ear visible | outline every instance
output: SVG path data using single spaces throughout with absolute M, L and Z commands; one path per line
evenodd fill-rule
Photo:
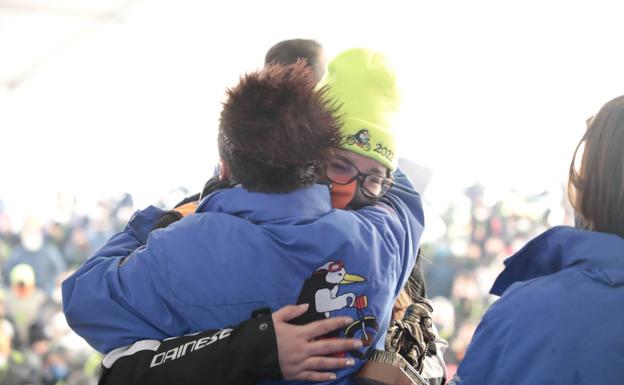
M 230 178 L 230 172 L 228 162 L 221 158 L 219 164 L 220 165 L 219 170 L 219 179 L 222 180 L 226 180 Z

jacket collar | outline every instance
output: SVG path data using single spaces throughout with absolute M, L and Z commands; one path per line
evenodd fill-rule
M 497 278 L 490 292 L 495 295 L 501 295 L 513 283 L 556 273 L 564 269 L 574 266 L 581 268 L 594 279 L 612 286 L 624 285 L 624 239 L 616 235 L 578 229 L 565 226 L 559 226 L 548 230 L 532 240 L 514 255 L 505 260 L 505 267 L 503 271 Z
M 240 186 L 229 189 L 220 190 L 207 196 L 199 205 L 196 212 L 221 212 L 247 219 L 254 222 L 271 222 L 283 220 L 287 220 L 291 223 L 308 218 L 316 218 L 327 213 L 331 210 L 331 204 L 328 186 L 318 184 L 313 186 L 284 194 L 275 193 L 275 194 L 251 192 Z

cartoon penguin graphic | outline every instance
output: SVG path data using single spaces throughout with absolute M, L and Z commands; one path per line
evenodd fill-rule
M 313 321 L 329 318 L 331 312 L 347 307 L 353 307 L 356 300 L 356 294 L 349 292 L 338 295 L 339 286 L 364 282 L 367 280 L 360 276 L 347 273 L 342 261 L 331 261 L 316 269 L 312 275 L 305 280 L 296 304 L 309 303 L 309 307 L 306 313 L 295 320 L 295 324 L 306 324 Z

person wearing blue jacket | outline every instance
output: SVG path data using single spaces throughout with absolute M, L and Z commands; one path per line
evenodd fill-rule
M 135 215 L 123 232 L 114 237 L 63 284 L 64 309 L 70 326 L 93 346 L 103 352 L 146 338 L 155 340 L 235 324 L 247 318 L 253 310 L 263 307 L 275 309 L 296 302 L 309 304 L 306 320 L 346 315 L 357 319 L 340 331 L 339 336 L 361 338 L 364 348 L 348 353 L 355 365 L 336 373 L 338 383 L 349 383 L 348 375 L 358 369 L 367 350 L 372 346 L 382 347 L 394 300 L 403 286 L 413 266 L 424 221 L 419 194 L 399 186 L 386 193 L 392 185 L 389 175 L 395 167 L 382 113 L 350 124 L 342 123 L 340 137 L 353 139 L 344 141 L 332 135 L 333 109 L 322 96 L 325 91 L 315 91 L 311 78 L 302 82 L 296 66 L 272 66 L 243 78 L 238 86 L 230 91 L 221 116 L 219 135 L 222 177 L 235 182 L 235 187 L 217 191 L 204 198 L 195 213 L 163 229 L 150 232 L 163 211 L 151 207 Z M 332 210 L 328 186 L 315 184 L 320 165 L 329 162 L 333 147 L 339 140 L 343 148 L 358 147 L 380 161 L 373 166 L 359 169 L 350 179 L 341 181 L 347 192 L 381 198 L 379 204 L 354 211 Z M 175 349 L 159 357 L 155 365 L 175 360 L 218 340 L 225 335 Z M 384 67 L 379 57 L 371 54 L 369 63 L 384 81 Z M 354 166 L 349 154 L 343 154 L 342 166 Z M 367 125 L 368 135 L 355 137 Z
M 501 296 L 488 310 L 481 322 L 451 384 L 464 385 L 512 384 L 516 385 L 543 384 L 556 385 L 587 384 L 618 385 L 624 382 L 624 241 L 624 95 L 606 104 L 592 120 L 574 155 L 570 168 L 568 191 L 578 222 L 576 228 L 560 226 L 550 229 L 531 241 L 517 253 L 505 261 L 505 268 L 493 285 L 490 293 Z M 578 171 L 576 167 L 577 154 L 583 145 L 584 149 Z

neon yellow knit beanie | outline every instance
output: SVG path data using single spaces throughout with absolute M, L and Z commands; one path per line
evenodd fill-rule
M 341 144 L 342 148 L 376 160 L 393 171 L 397 168 L 397 160 L 395 140 L 392 130 L 392 121 L 400 105 L 400 97 L 395 74 L 386 57 L 380 53 L 365 49 L 358 48 L 345 51 L 332 60 L 328 65 L 328 69 L 318 87 L 328 87 L 325 96 L 333 101 L 337 111 L 337 117 L 342 118 L 341 132 L 343 136 Z

